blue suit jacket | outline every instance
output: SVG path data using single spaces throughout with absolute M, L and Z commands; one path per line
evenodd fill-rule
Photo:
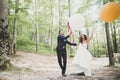
M 67 36 L 62 35 L 58 35 L 57 40 L 57 48 L 55 49 L 60 50 L 62 50 L 66 48 L 66 44 L 67 44 L 71 45 L 76 46 L 76 43 L 72 43 L 67 40 L 70 36 L 69 35 Z

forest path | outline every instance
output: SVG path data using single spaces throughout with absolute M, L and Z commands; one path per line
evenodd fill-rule
M 8 71 L 4 71 L 0 72 L 0 80 L 120 80 L 120 68 L 114 67 L 107 67 L 108 63 L 108 58 L 93 58 L 92 65 L 92 75 L 91 77 L 83 76 L 74 76 L 69 74 L 71 73 L 67 73 L 67 77 L 63 77 L 61 76 L 61 72 L 59 66 L 58 67 L 57 57 L 55 56 L 42 55 L 29 53 L 24 52 L 20 51 L 18 53 L 17 51 L 17 56 L 11 57 L 11 61 L 12 63 L 16 68 L 12 70 Z M 70 68 L 70 64 L 72 63 L 72 58 L 68 58 L 68 61 L 67 68 Z

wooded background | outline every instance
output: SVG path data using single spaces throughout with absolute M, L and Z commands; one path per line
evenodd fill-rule
M 113 57 L 113 53 L 120 53 L 120 18 L 119 18 L 113 22 L 109 23 L 102 22 L 99 17 L 99 11 L 104 4 L 111 1 L 115 2 L 120 3 L 120 0 L 0 0 L 0 4 L 4 4 L 0 6 L 8 5 L 4 8 L 9 10 L 5 12 L 9 13 L 8 14 L 7 16 L 8 18 L 9 19 L 4 18 L 3 19 L 5 19 L 5 23 L 8 19 L 8 26 L 9 34 L 8 32 L 9 37 L 7 38 L 9 41 L 9 50 L 8 54 L 14 54 L 19 50 L 30 52 L 35 52 L 41 54 L 52 54 L 52 55 L 56 54 L 56 51 L 57 37 L 59 29 L 64 29 L 67 35 L 67 21 L 69 17 L 73 15 L 78 13 L 83 15 L 85 18 L 86 23 L 84 28 L 83 28 L 79 31 L 75 31 L 74 34 L 75 39 L 78 44 L 78 41 L 79 33 L 84 33 L 88 35 L 86 36 L 90 36 L 92 31 L 93 27 L 96 27 L 96 32 L 95 30 L 94 36 L 89 45 L 89 49 L 93 56 L 98 57 L 102 57 L 106 56 Z M 76 48 L 78 47 L 72 48 L 69 46 L 67 46 L 68 52 L 66 53 L 71 54 L 75 54 Z M 2 20 L 2 16 L 6 15 L 1 13 L 3 7 L 0 7 L 0 19 Z M 4 26 L 1 22 L 0 25 Z M 113 63 L 114 62 L 109 63 L 112 65 Z M 112 57 L 110 60 L 112 61 Z

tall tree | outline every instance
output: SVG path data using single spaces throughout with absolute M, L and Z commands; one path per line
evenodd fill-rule
M 9 55 L 9 48 L 10 50 L 9 43 L 9 32 L 8 19 L 8 0 L 0 0 L 0 69 L 3 69 L 1 67 L 5 68 L 6 67 L 7 67 L 8 62 L 9 64 L 9 59 L 7 55 L 8 53 Z
M 107 45 L 109 58 L 109 65 L 112 66 L 114 65 L 113 53 L 111 40 L 110 38 L 109 25 L 106 21 L 105 26 L 106 35 Z
M 12 46 L 12 50 L 15 55 L 16 51 L 16 45 L 17 39 L 16 41 L 17 37 L 17 14 L 19 10 L 18 4 L 19 2 L 19 0 L 15 0 L 15 13 L 14 22 L 13 33 L 13 37 Z
M 105 22 L 105 27 L 106 35 L 107 45 L 109 58 L 109 64 L 110 66 L 114 66 L 114 61 L 113 57 L 114 57 L 113 53 L 112 44 L 110 36 L 109 25 L 109 23 Z M 110 1 L 111 1 L 111 2 L 115 0 L 104 0 L 103 3 L 104 4 L 105 4 Z
M 50 0 L 50 4 L 51 12 L 51 20 L 50 33 L 50 44 L 52 52 L 53 50 L 53 0 Z
M 104 44 L 105 48 L 106 57 L 108 57 L 108 50 L 106 45 L 108 44 L 106 43 Z M 107 41 L 106 38 L 105 34 L 104 37 L 103 43 Z M 104 29 L 104 35 L 106 32 L 104 27 Z
M 35 31 L 36 37 L 36 52 L 38 52 L 39 46 L 39 35 L 38 22 L 38 0 L 35 0 L 35 29 L 36 33 Z
M 69 12 L 69 18 L 71 15 L 71 0 L 68 0 Z
M 62 16 L 61 11 L 61 0 L 58 0 L 58 7 L 59 19 L 59 30 L 61 25 L 62 24 L 61 17 Z
M 113 46 L 113 52 L 116 53 L 118 52 L 118 48 L 116 35 L 116 27 L 114 22 L 110 24 L 113 24 L 111 25 L 112 33 Z
M 9 56 L 12 52 L 10 40 L 10 29 L 9 31 Z M 10 16 L 10 2 L 12 1 L 9 0 L 8 3 L 8 16 Z M 10 18 L 8 18 L 8 26 L 10 26 L 10 20 L 9 22 Z
M 47 26 L 46 22 L 47 24 L 47 6 L 45 4 L 44 9 L 44 16 L 45 14 L 44 19 L 45 25 L 46 27 Z M 46 31 L 48 30 L 46 29 L 48 28 L 44 27 L 44 43 L 47 43 L 48 41 L 47 36 L 48 38 Z

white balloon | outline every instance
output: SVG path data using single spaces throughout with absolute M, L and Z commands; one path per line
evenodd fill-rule
M 79 14 L 74 14 L 76 15 L 71 16 L 68 21 L 70 26 L 72 30 L 81 30 L 82 26 L 83 28 L 85 24 L 85 20 L 83 16 Z

